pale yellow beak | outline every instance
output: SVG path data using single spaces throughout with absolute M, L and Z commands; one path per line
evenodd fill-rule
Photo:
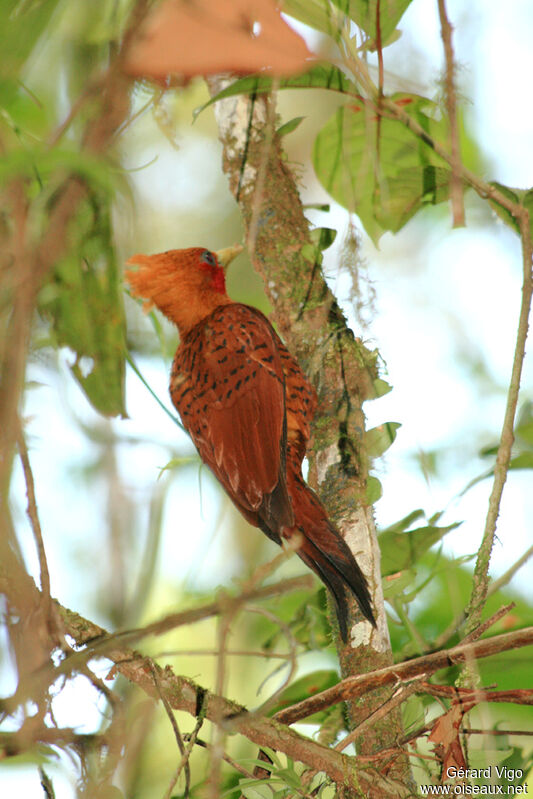
M 243 246 L 239 244 L 234 244 L 234 245 L 214 252 L 215 253 L 218 263 L 225 271 L 233 259 L 243 251 Z

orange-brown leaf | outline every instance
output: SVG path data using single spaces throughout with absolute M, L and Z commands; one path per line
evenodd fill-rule
M 223 72 L 252 73 L 269 66 L 274 74 L 287 75 L 303 71 L 307 66 L 306 61 L 311 55 L 303 39 L 285 22 L 273 0 L 176 0 L 166 0 L 150 14 L 137 40 L 132 46 L 125 63 L 125 69 L 128 74 L 163 81 L 170 75 L 177 74 L 186 79 L 196 76 Z
M 446 780 L 449 768 L 463 769 L 467 767 L 459 735 L 464 714 L 472 708 L 474 704 L 453 703 L 449 710 L 437 719 L 428 740 L 435 744 L 434 749 L 436 755 L 442 763 L 442 781 Z

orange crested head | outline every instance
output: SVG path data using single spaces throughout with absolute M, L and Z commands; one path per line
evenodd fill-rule
M 225 269 L 229 264 L 243 249 L 240 244 L 215 252 L 199 247 L 177 250 L 151 255 L 133 255 L 126 264 L 136 267 L 125 270 L 125 277 L 130 286 L 132 296 L 144 298 L 143 308 L 148 312 L 154 305 L 178 326 L 182 337 L 218 307 L 230 303 L 225 286 Z

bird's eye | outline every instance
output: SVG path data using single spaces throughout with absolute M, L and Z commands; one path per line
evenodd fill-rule
M 206 249 L 201 255 L 200 260 L 205 263 L 213 267 L 217 265 L 216 259 L 215 255 L 211 252 Z

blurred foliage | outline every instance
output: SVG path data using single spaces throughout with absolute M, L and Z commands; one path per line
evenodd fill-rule
M 40 98 L 31 88 L 32 74 L 52 35 L 49 25 L 52 19 L 59 27 L 71 16 L 65 3 L 54 0 L 35 2 L 6 1 L 2 3 L 2 73 L 0 81 L 0 105 L 4 124 L 1 133 L 0 184 L 7 190 L 16 183 L 22 188 L 30 209 L 29 243 L 37 247 L 69 181 L 76 180 L 85 188 L 85 197 L 76 210 L 76 217 L 70 221 L 64 255 L 55 265 L 40 293 L 39 311 L 51 321 L 51 336 L 56 347 L 68 346 L 75 355 L 72 372 L 96 410 L 107 415 L 125 414 L 124 393 L 125 353 L 122 293 L 117 266 L 111 219 L 111 207 L 124 184 L 118 181 L 118 172 L 111 155 L 96 156 L 83 149 L 84 128 L 80 127 L 67 143 L 57 131 L 62 124 L 54 105 L 52 83 Z M 92 42 L 94 63 L 84 77 L 89 82 L 109 43 L 106 37 L 97 44 Z M 68 51 L 71 57 L 85 48 L 88 42 L 70 38 Z M 58 81 L 65 77 L 65 64 L 49 77 Z M 100 12 L 104 11 L 108 4 L 100 4 Z M 86 28 L 83 35 L 90 37 L 90 31 Z
M 527 399 L 519 409 L 517 421 L 514 432 L 514 442 L 513 453 L 509 465 L 510 470 L 533 469 L 533 402 Z M 498 448 L 498 444 L 489 444 L 481 449 L 480 456 L 484 459 L 488 459 L 496 456 Z M 465 488 L 463 494 L 479 482 L 494 475 L 494 468 L 491 468 L 469 482 Z
M 432 149 L 430 139 L 446 144 L 450 130 L 440 100 L 402 91 L 391 96 L 428 134 L 422 141 L 396 121 L 376 117 L 347 67 L 323 61 L 304 73 L 275 83 L 268 75 L 242 77 L 210 99 L 201 81 L 168 92 L 144 83 L 132 87 L 132 113 L 104 154 L 87 153 L 84 144 L 88 123 L 99 110 L 94 90 L 101 72 L 115 59 L 134 2 L 101 0 L 86 5 L 58 0 L 0 0 L 2 63 L 0 74 L 0 182 L 4 196 L 17 183 L 29 207 L 28 240 L 37 247 L 67 181 L 79 181 L 85 192 L 70 223 L 64 252 L 51 269 L 39 293 L 32 359 L 36 361 L 67 348 L 70 371 L 97 414 L 125 416 L 124 378 L 127 354 L 125 316 L 129 316 L 128 339 L 137 356 L 171 358 L 177 337 L 155 313 L 143 323 L 130 300 L 124 310 L 119 266 L 124 250 L 208 235 L 213 249 L 240 235 L 239 215 L 220 174 L 200 173 L 193 184 L 179 184 L 180 206 L 163 208 L 164 188 L 154 213 L 148 213 L 150 172 L 142 190 L 143 164 L 157 164 L 158 149 L 170 148 L 178 164 L 188 161 L 188 125 L 194 114 L 196 136 L 203 144 L 202 163 L 216 132 L 212 115 L 200 113 L 224 96 L 268 93 L 274 88 L 300 90 L 298 101 L 321 110 L 312 159 L 316 175 L 331 197 L 356 215 L 375 243 L 387 231 L 399 231 L 424 207 L 448 200 L 450 168 Z M 70 566 L 83 588 L 90 610 L 115 627 L 140 624 L 176 607 L 198 604 L 211 597 L 167 583 L 157 572 L 163 557 L 161 534 L 165 513 L 186 544 L 197 536 L 171 504 L 169 474 L 177 483 L 193 457 L 183 440 L 159 442 L 158 464 L 166 478 L 148 493 L 136 487 L 131 476 L 147 457 L 135 450 L 148 441 L 107 425 L 99 427 L 94 418 L 80 430 L 92 449 L 86 464 L 79 459 L 69 478 L 80 476 L 90 498 L 85 509 L 78 504 L 72 541 L 55 542 L 58 550 L 79 551 Z M 28 763 L 54 775 L 75 772 L 81 778 L 78 795 L 113 798 L 163 796 L 177 762 L 168 716 L 134 686 L 109 676 L 87 700 L 82 676 L 70 682 L 85 702 L 104 709 L 86 722 L 87 736 L 58 746 L 36 745 L 22 752 L 9 752 L 13 717 L 0 730 L 1 770 Z M 442 516 L 416 509 L 381 531 L 382 567 L 394 656 L 398 661 L 460 640 L 453 624 L 469 601 L 472 580 L 469 559 L 445 556 L 441 540 L 460 523 L 439 524 Z M 280 618 L 296 642 L 299 670 L 270 712 L 285 707 L 337 682 L 339 675 L 324 587 L 273 599 L 263 604 L 273 615 L 243 614 L 233 629 L 227 663 L 228 693 L 251 706 L 284 682 L 291 656 Z M 356 26 L 360 55 L 392 43 L 409 0 L 381 0 L 378 30 L 378 4 L 372 0 L 286 0 L 284 10 L 327 38 L 331 48 L 340 46 L 347 16 Z M 210 620 L 146 643 L 145 652 L 211 686 L 217 678 L 217 623 Z M 224 767 L 225 795 L 283 797 L 301 792 L 301 767 L 271 751 L 269 786 Z M 487 748 L 474 740 L 469 749 L 472 767 L 499 764 L 526 771 L 532 764 L 530 737 L 501 735 Z M 481 683 L 504 689 L 530 685 L 530 658 L 518 649 L 479 662 Z M 472 713 L 468 723 L 490 730 L 509 728 L 532 732 L 530 708 L 493 704 Z M 516 607 L 486 634 L 533 625 L 533 603 L 504 586 L 489 597 L 484 611 L 487 617 L 512 600 Z M 220 560 L 254 561 L 270 547 L 230 514 L 233 539 L 223 544 Z M 525 398 L 516 427 L 511 470 L 533 468 L 533 405 Z M 233 297 L 268 309 L 260 284 L 243 257 L 230 277 Z M 406 731 L 415 730 L 432 720 L 443 708 L 431 698 L 413 695 L 403 707 Z M 399 423 L 387 422 L 366 431 L 366 447 L 372 459 L 381 456 L 395 440 Z M 306 720 L 319 728 L 320 739 L 335 742 L 345 729 L 345 719 L 337 707 Z M 257 748 L 231 735 L 226 746 L 242 766 L 254 770 Z M 336 230 L 316 226 L 306 257 L 312 262 L 335 240 Z M 192 798 L 204 796 L 205 750 L 194 749 Z M 125 718 L 117 734 L 124 752 L 119 768 L 109 743 L 118 698 Z M 460 122 L 464 162 L 475 169 L 480 159 L 477 143 Z M 506 196 L 532 210 L 532 192 L 493 183 Z M 328 799 L 334 792 L 318 773 L 305 790 Z M 305 126 L 293 112 L 277 132 L 297 137 Z M 366 498 L 371 505 L 382 495 L 380 481 L 371 476 Z M 55 513 L 65 513 L 73 491 L 60 487 Z M 437 674 L 438 682 L 453 686 L 459 672 L 455 666 Z M 508 226 L 516 230 L 515 219 L 491 199 L 490 204 Z M 12 671 L 6 633 L 0 653 L 3 670 Z M 86 522 L 92 514 L 104 531 L 94 542 Z M 148 505 L 143 546 L 133 540 Z M 389 393 L 391 386 L 382 378 L 375 381 L 376 398 Z M 59 402 L 73 402 L 57 374 Z M 10 234 L 12 221 L 2 211 L 0 232 Z M 165 139 L 154 146 L 148 118 Z M 184 731 L 195 726 L 186 714 L 176 714 Z M 480 454 L 488 460 L 496 453 L 492 440 Z M 464 491 L 493 473 L 492 468 L 468 483 Z M 226 506 L 222 504 L 216 526 L 224 527 Z M 423 766 L 420 779 L 435 775 L 436 769 Z M 10 308 L 11 296 L 2 291 L 2 308 Z M 64 564 L 52 554 L 56 576 Z M 134 169 L 142 175 L 129 192 Z M 153 392 L 142 368 L 136 371 Z M 432 753 L 423 740 L 419 752 Z M 209 723 L 201 737 L 210 741 Z
M 76 361 L 71 367 L 72 373 L 83 389 L 94 408 L 101 413 L 112 416 L 125 415 L 124 390 L 125 356 L 124 323 L 121 286 L 111 234 L 110 211 L 105 200 L 94 195 L 80 205 L 78 217 L 72 226 L 77 234 L 75 243 L 65 257 L 55 265 L 48 281 L 41 290 L 39 310 L 51 320 L 51 331 L 56 346 L 68 346 L 76 355 Z

